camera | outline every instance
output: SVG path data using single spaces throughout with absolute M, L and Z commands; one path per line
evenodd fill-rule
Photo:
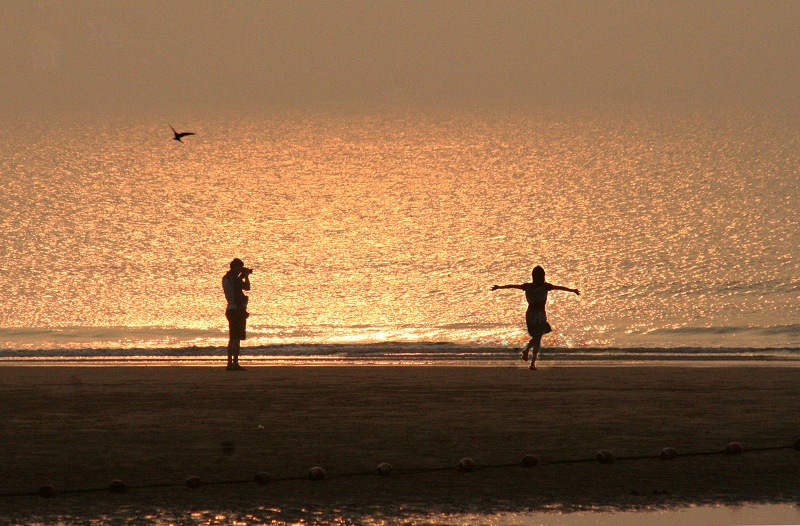
M 244 267 L 241 272 L 242 272 L 242 274 L 248 275 L 253 273 L 253 269 Z

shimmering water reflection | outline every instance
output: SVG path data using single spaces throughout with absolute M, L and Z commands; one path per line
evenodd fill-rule
M 548 347 L 620 346 L 789 347 L 800 345 L 797 277 L 800 272 L 800 134 L 794 123 L 748 116 L 581 115 L 332 115 L 197 118 L 192 144 L 177 144 L 164 124 L 150 121 L 50 123 L 10 126 L 0 140 L 0 285 L 6 300 L 0 306 L 0 349 L 81 347 L 99 337 L 104 347 L 208 345 L 224 337 L 226 325 L 219 281 L 233 255 L 254 267 L 250 325 L 254 344 L 408 341 L 448 341 L 479 345 L 525 344 L 524 297 L 513 291 L 489 292 L 492 283 L 524 283 L 536 263 L 546 267 L 551 282 L 583 290 L 583 296 L 552 294 L 550 317 L 555 330 L 544 339 Z
M 455 524 L 463 525 L 536 526 L 666 526 L 682 525 L 705 526 L 757 525 L 800 524 L 800 508 L 793 505 L 753 505 L 738 507 L 714 506 L 694 506 L 678 509 L 657 509 L 645 511 L 594 511 L 565 513 L 547 512 L 525 513 L 508 513 L 493 515 L 460 515 L 423 518 L 419 522 L 412 520 L 412 524 L 430 524 L 434 525 Z
M 493 514 L 469 513 L 423 513 L 395 516 L 386 515 L 377 510 L 371 515 L 359 515 L 341 509 L 319 510 L 287 510 L 265 507 L 253 512 L 242 513 L 204 510 L 190 512 L 160 511 L 133 516 L 117 516 L 107 515 L 99 518 L 59 517 L 58 524 L 62 526 L 115 526 L 124 524 L 130 526 L 252 526 L 268 524 L 280 526 L 297 525 L 358 525 L 379 526 L 396 524 L 437 526 L 441 525 L 554 526 L 668 526 L 681 525 L 708 526 L 800 524 L 800 506 L 788 504 L 763 504 L 732 507 L 710 505 L 668 509 L 652 509 L 633 511 L 594 510 L 574 512 L 548 511 L 526 512 L 508 512 Z M 44 526 L 51 523 L 35 521 L 25 523 L 31 526 Z

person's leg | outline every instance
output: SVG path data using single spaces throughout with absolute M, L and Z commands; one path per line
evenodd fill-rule
M 239 358 L 241 346 L 241 340 L 246 338 L 246 325 L 247 313 L 242 309 L 236 311 L 236 325 L 234 335 L 234 345 L 232 350 L 233 360 L 233 369 L 242 369 L 239 364 Z
M 529 358 L 529 352 L 532 347 L 533 347 L 534 343 L 534 338 L 531 338 L 523 351 L 522 355 L 522 359 L 527 362 Z
M 235 319 L 232 317 L 230 309 L 226 313 L 226 319 L 228 320 L 229 328 L 229 341 L 227 347 L 227 368 L 231 369 L 233 365 L 234 345 L 239 342 L 235 339 Z
M 230 350 L 232 362 L 233 367 L 237 367 L 238 365 L 240 349 L 240 340 L 237 338 L 233 338 L 232 341 L 231 352 Z
M 541 343 L 542 335 L 539 335 L 532 338 L 530 343 L 533 343 L 532 349 L 531 347 L 532 353 L 530 369 L 536 369 L 535 362 L 541 347 Z
M 525 317 L 526 321 L 526 325 L 527 331 L 531 338 L 523 351 L 522 355 L 522 359 L 527 362 L 529 358 L 529 353 L 534 344 L 535 332 L 536 317 L 534 313 L 533 314 L 529 308 Z

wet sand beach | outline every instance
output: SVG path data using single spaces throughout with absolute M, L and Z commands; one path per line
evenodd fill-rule
M 546 367 L 533 372 L 521 368 L 381 366 L 251 367 L 241 372 L 227 372 L 221 367 L 122 367 L 0 366 L 0 494 L 33 492 L 47 484 L 64 493 L 48 499 L 33 495 L 0 497 L 0 516 L 13 520 L 57 516 L 90 517 L 203 510 L 272 513 L 276 518 L 316 511 L 321 514 L 377 516 L 439 511 L 490 513 L 499 511 L 606 506 L 623 509 L 703 503 L 800 502 L 800 452 L 790 448 L 761 451 L 747 449 L 792 445 L 800 436 L 800 367 L 733 367 Z M 715 454 L 657 458 L 664 447 L 674 447 L 679 453 L 720 452 L 733 440 L 745 447 L 742 455 Z M 607 466 L 592 460 L 600 449 L 610 449 L 618 459 Z M 328 480 L 310 481 L 305 478 L 311 466 L 323 466 Z M 132 487 L 122 495 L 103 490 L 116 478 Z M 278 480 L 262 486 L 251 482 L 255 473 L 265 471 Z M 475 460 L 473 472 L 459 472 L 455 466 L 463 456 Z M 539 466 L 524 468 L 519 465 L 525 454 L 538 454 Z M 377 465 L 384 462 L 393 466 L 388 478 L 373 474 Z M 183 483 L 192 475 L 209 484 L 192 490 Z

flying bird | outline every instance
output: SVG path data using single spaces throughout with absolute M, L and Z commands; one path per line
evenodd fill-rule
M 175 130 L 171 125 L 169 125 L 172 130 L 174 134 L 174 135 L 173 139 L 179 142 L 183 142 L 181 140 L 182 137 L 192 135 L 196 134 L 192 132 L 182 132 L 180 133 Z

